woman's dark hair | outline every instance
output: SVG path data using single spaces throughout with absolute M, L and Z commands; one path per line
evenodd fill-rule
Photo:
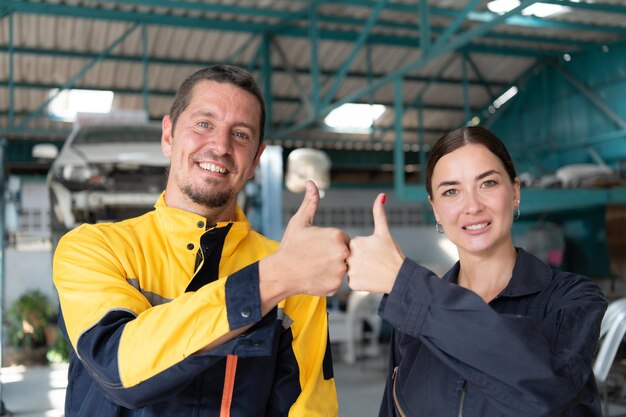
M 174 130 L 175 125 L 180 115 L 188 106 L 191 99 L 192 90 L 197 83 L 201 81 L 213 81 L 221 83 L 228 83 L 238 87 L 250 93 L 256 97 L 260 106 L 259 144 L 264 138 L 264 130 L 266 113 L 264 99 L 260 89 L 258 85 L 250 73 L 239 67 L 230 65 L 215 65 L 197 71 L 184 80 L 178 90 L 175 98 L 170 110 L 170 117 L 172 124 L 172 130 Z
M 513 162 L 505 146 L 495 135 L 485 128 L 481 127 L 463 127 L 450 132 L 438 139 L 431 149 L 426 162 L 426 174 L 425 181 L 428 194 L 432 199 L 432 179 L 434 168 L 440 158 L 468 144 L 478 144 L 484 146 L 501 160 L 511 181 L 514 182 L 517 175 L 515 169 Z

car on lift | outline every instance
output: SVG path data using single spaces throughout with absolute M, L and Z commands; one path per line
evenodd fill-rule
M 54 248 L 62 235 L 80 224 L 120 220 L 138 215 L 151 209 L 165 186 L 167 168 L 170 160 L 161 153 L 161 124 L 94 124 L 82 126 L 77 125 L 66 141 L 52 165 L 47 178 L 50 199 L 51 221 L 51 239 Z

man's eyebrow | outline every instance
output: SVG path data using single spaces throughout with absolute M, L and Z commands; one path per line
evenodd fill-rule
M 193 113 L 192 112 L 191 117 L 205 116 L 203 117 L 215 118 L 216 116 L 214 112 L 210 111 L 203 110 L 199 110 Z M 244 121 L 239 121 L 235 123 L 235 125 L 247 128 L 253 131 L 253 132 L 257 132 L 257 128 L 255 126 Z
M 490 170 L 476 176 L 475 179 L 478 180 L 485 178 L 491 175 L 501 175 L 500 171 L 494 170 Z M 438 184 L 437 189 L 441 187 L 458 185 L 459 181 L 452 180 L 450 181 L 444 181 Z

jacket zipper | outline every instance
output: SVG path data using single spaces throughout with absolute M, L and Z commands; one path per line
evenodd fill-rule
M 460 387 L 461 395 L 459 404 L 458 417 L 463 417 L 463 408 L 466 395 L 466 388 L 467 382 L 465 379 Z
M 396 380 L 398 372 L 398 366 L 396 366 L 393 371 L 392 375 L 393 385 L 393 398 L 395 407 L 401 417 L 407 417 L 407 415 L 402 408 L 399 403 L 396 392 Z

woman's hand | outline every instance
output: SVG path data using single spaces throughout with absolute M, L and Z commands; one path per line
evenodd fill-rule
M 374 230 L 372 235 L 356 237 L 350 241 L 350 255 L 347 260 L 348 268 L 349 285 L 352 290 L 363 291 L 374 293 L 389 293 L 394 285 L 396 277 L 405 258 L 404 254 L 390 233 L 384 208 L 386 195 L 381 193 L 377 197 L 373 205 Z

